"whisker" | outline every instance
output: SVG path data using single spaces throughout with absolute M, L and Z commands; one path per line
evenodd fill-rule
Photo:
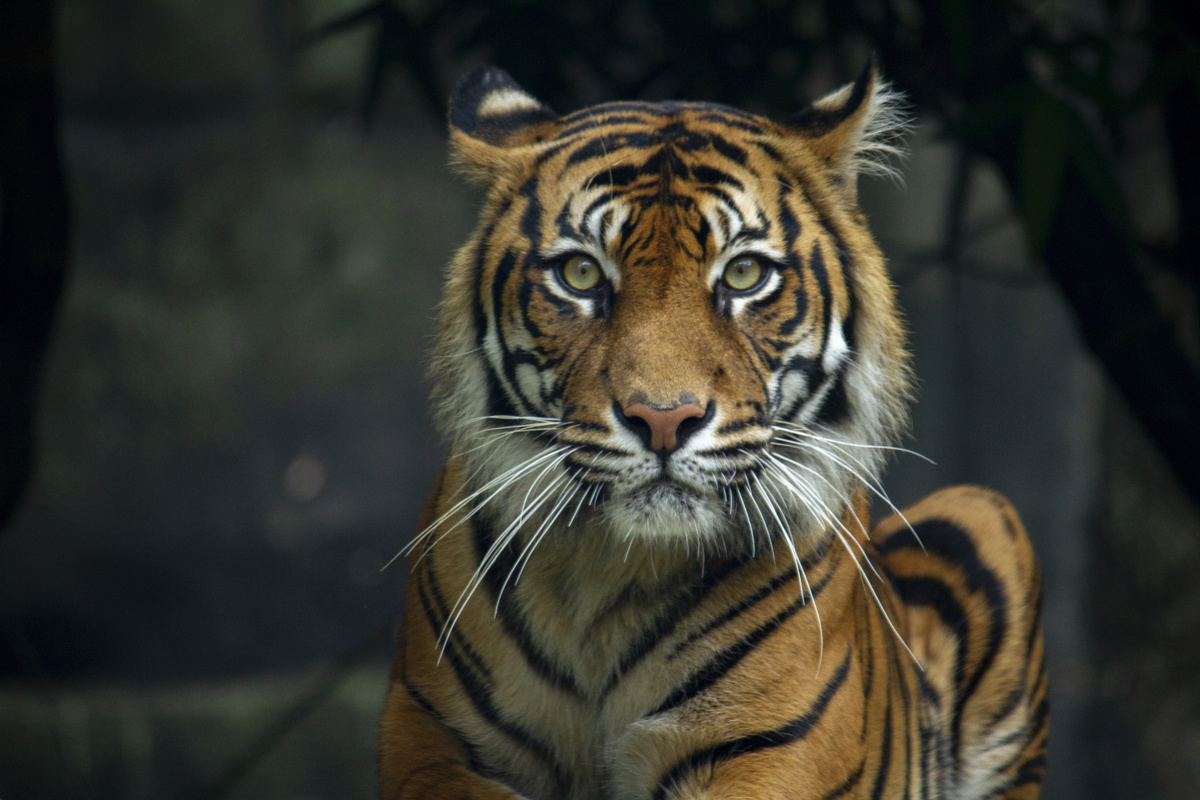
M 560 482 L 570 479 L 567 475 L 561 474 L 552 479 L 549 485 L 535 497 L 533 503 L 529 505 L 529 497 L 541 479 L 566 456 L 562 455 L 558 461 L 552 461 L 536 476 L 522 501 L 520 512 L 512 522 L 497 536 L 457 599 L 451 610 L 451 615 L 439 636 L 440 650 L 439 658 L 443 655 L 453 629 L 469 601 L 482 582 L 485 574 L 494 566 L 500 555 L 514 539 L 526 520 L 546 502 L 547 496 Z
M 813 606 L 818 627 L 819 645 L 818 663 L 816 673 L 819 674 L 823 661 L 823 625 L 814 592 L 808 579 L 802 561 L 798 555 L 795 544 L 788 530 L 784 527 L 783 539 L 792 557 L 796 568 L 800 591 L 802 598 L 806 587 Z M 764 492 L 769 495 L 769 488 L 764 481 L 762 485 Z M 776 477 L 768 468 L 768 475 Z M 774 556 L 773 541 L 771 550 Z M 810 506 L 808 511 L 813 512 Z
M 534 550 L 549 531 L 572 497 L 580 491 L 582 484 L 575 483 L 569 493 L 565 492 L 536 531 L 532 536 L 506 577 L 497 596 L 496 610 L 498 614 L 500 599 L 506 586 L 514 571 L 520 566 L 515 578 L 514 585 L 518 583 L 530 561 Z M 564 486 L 564 490 L 568 487 Z
M 901 453 L 914 456 L 936 467 L 936 462 L 927 456 L 917 451 L 898 446 L 855 442 L 843 439 L 823 436 L 816 433 L 809 427 L 783 420 L 774 420 L 771 425 L 777 429 L 781 427 L 789 429 L 786 433 L 793 433 L 805 437 L 836 445 L 857 448 Z
M 572 449 L 564 446 L 543 453 L 532 459 L 514 466 L 486 483 L 458 502 L 429 525 L 384 566 L 385 568 L 401 556 L 411 553 L 417 545 L 430 536 L 439 526 L 462 508 L 483 494 L 496 487 L 495 491 L 444 532 L 433 544 L 474 516 L 515 481 L 542 465 L 547 460 L 553 461 L 556 456 L 566 457 Z
M 825 513 L 825 518 L 840 527 L 861 550 L 868 565 L 882 582 L 883 579 L 868 556 L 863 546 L 841 520 L 840 515 L 835 514 L 816 494 L 811 492 L 802 482 L 797 482 L 796 488 L 803 487 L 812 494 L 812 500 L 819 505 Z M 779 454 L 772 454 L 771 457 L 789 463 L 814 475 L 836 490 L 832 483 L 818 471 L 809 466 L 787 458 Z M 860 526 L 866 532 L 859 519 Z
M 810 502 L 805 502 L 811 511 L 828 521 L 835 521 L 836 525 L 829 527 L 852 559 L 863 583 L 870 592 L 889 627 L 918 667 L 924 671 L 923 667 L 894 624 L 857 556 L 847 540 L 847 535 L 851 540 L 855 538 L 841 521 L 834 519 L 829 509 L 800 481 L 784 483 L 785 487 L 797 493 L 807 492 Z M 879 574 L 862 545 L 855 540 L 863 554 L 864 560 L 881 583 L 886 583 L 885 579 Z M 799 467 L 806 468 L 803 464 L 795 464 Z M 813 503 L 817 504 L 820 508 L 814 508 Z
M 880 483 L 872 480 L 856 471 L 849 464 L 823 448 L 810 442 L 797 441 L 792 443 L 806 450 L 828 459 L 841 466 L 864 483 L 870 491 L 882 500 L 905 523 L 924 552 L 925 547 L 918 533 L 901 510 L 894 504 Z M 820 477 L 829 483 L 823 476 L 814 471 Z M 855 460 L 865 470 L 866 466 Z M 866 538 L 870 538 L 868 533 Z

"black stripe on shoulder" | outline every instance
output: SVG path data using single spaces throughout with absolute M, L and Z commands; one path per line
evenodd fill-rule
M 410 682 L 406 673 L 401 677 L 401 683 L 408 694 L 425 712 L 452 731 L 458 741 L 463 745 L 467 755 L 468 767 L 477 774 L 484 774 L 484 769 L 478 757 L 478 750 L 476 746 L 465 738 L 460 732 L 449 725 L 441 714 L 425 696 Z
M 808 712 L 775 729 L 747 735 L 693 753 L 673 765 L 659 781 L 654 797 L 660 800 L 687 775 L 737 757 L 766 749 L 784 746 L 802 740 L 813 730 L 820 721 L 827 707 L 847 679 L 851 664 L 849 651 L 836 672 L 823 688 Z
M 450 611 L 442 593 L 435 574 L 434 556 L 431 552 L 425 559 L 425 569 L 417 574 L 418 596 L 432 631 L 440 639 L 444 632 L 444 628 L 450 617 Z M 459 674 L 464 683 L 479 686 L 492 685 L 493 681 L 490 669 L 457 629 L 453 629 L 447 637 L 446 648 L 447 656 L 453 651 L 454 656 L 451 660 L 458 671 L 458 665 L 470 670 L 470 675 Z
M 849 795 L 853 789 L 857 786 L 863 775 L 865 770 L 865 758 L 842 784 L 823 796 L 822 800 L 835 800 Z
M 953 720 L 954 754 L 959 755 L 963 711 L 997 656 L 1009 625 L 1008 598 L 1000 579 L 981 560 L 975 544 L 965 530 L 946 519 L 922 520 L 913 526 L 928 553 L 939 557 L 958 568 L 957 573 L 963 579 L 969 592 L 983 597 L 985 610 L 991 614 L 989 619 L 969 619 L 961 604 L 947 585 L 933 578 L 899 580 L 895 585 L 906 602 L 919 602 L 918 596 L 908 594 L 914 581 L 930 584 L 921 589 L 934 599 L 932 603 L 944 621 L 946 612 L 956 609 L 953 613 L 962 617 L 952 627 L 960 641 L 959 679 L 962 683 L 955 704 Z M 988 631 L 983 650 L 966 680 L 964 657 L 970 640 L 969 627 L 973 621 L 986 622 Z M 906 537 L 893 537 L 880 544 L 880 554 L 903 548 L 917 546 Z

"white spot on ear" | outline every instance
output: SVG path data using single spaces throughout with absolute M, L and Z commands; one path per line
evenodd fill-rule
M 488 94 L 480 104 L 477 113 L 481 116 L 494 116 L 503 115 L 523 110 L 533 110 L 541 107 L 539 103 L 531 96 L 514 87 L 507 87 Z

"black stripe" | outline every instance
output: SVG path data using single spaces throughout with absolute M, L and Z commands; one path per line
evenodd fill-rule
M 437 637 L 440 637 L 450 616 L 449 607 L 441 593 L 434 569 L 434 556 L 431 552 L 425 559 L 425 569 L 417 575 L 419 598 L 431 628 Z M 478 674 L 480 681 L 489 684 L 493 683 L 490 669 L 456 628 L 447 636 L 448 648 L 454 646 L 461 656 L 470 662 L 468 666 Z
M 731 186 L 743 192 L 745 187 L 741 181 L 724 171 L 714 167 L 703 165 L 697 165 L 691 169 L 695 180 L 704 184 L 723 186 Z
M 646 150 L 654 147 L 660 143 L 656 137 L 650 134 L 641 132 L 618 134 L 607 134 L 590 139 L 572 152 L 567 158 L 565 166 L 570 166 L 597 158 L 604 157 L 621 149 Z
M 794 570 L 789 570 L 778 575 L 768 582 L 743 598 L 722 613 L 691 633 L 674 647 L 668 655 L 668 659 L 676 658 L 686 647 L 742 614 L 793 580 L 800 581 L 800 573 Z M 820 548 L 807 558 L 801 561 L 801 565 L 806 573 L 822 561 L 827 553 L 830 543 L 826 542 Z
M 822 800 L 833 800 L 848 795 L 861 779 L 864 773 L 865 767 L 865 758 L 845 781 L 822 798 Z
M 748 155 L 747 151 L 738 145 L 719 136 L 714 136 L 710 137 L 710 142 L 713 148 L 722 156 L 740 166 L 744 166 L 746 162 Z
M 731 421 L 722 425 L 716 430 L 716 434 L 721 435 L 725 435 L 738 432 L 749 428 L 763 425 L 761 415 L 754 415 L 756 416 Z
M 595 173 L 587 182 L 589 186 L 604 186 L 626 188 L 630 186 L 642 177 L 637 168 L 627 164 L 606 168 Z
M 478 774 L 483 774 L 483 767 L 478 757 L 478 748 L 464 737 L 460 731 L 449 725 L 441 714 L 433 705 L 409 680 L 407 674 L 407 665 L 402 666 L 400 683 L 412 699 L 418 703 L 426 713 L 448 728 L 465 749 L 469 768 Z
M 524 613 L 514 598 L 515 590 L 502 592 L 503 583 L 514 568 L 516 561 L 511 544 L 502 550 L 490 569 L 484 573 L 484 584 L 493 602 L 499 597 L 498 613 L 502 628 L 521 653 L 529 667 L 546 682 L 578 699 L 583 699 L 584 694 L 575 681 L 574 676 L 554 663 L 535 643 Z M 490 526 L 477 515 L 472 519 L 476 561 L 480 564 L 495 542 Z
M 773 305 L 783 293 L 786 285 L 786 280 L 781 277 L 776 286 L 768 293 L 754 300 L 749 305 L 749 311 L 756 313 L 761 313 L 764 309 Z M 787 343 L 782 343 L 786 346 Z
M 710 592 L 737 568 L 741 565 L 742 561 L 734 559 L 725 562 L 714 572 L 710 573 L 679 601 L 672 604 L 638 635 L 631 640 L 631 644 L 621 658 L 616 669 L 601 691 L 598 699 L 601 703 L 616 687 L 624 676 L 654 650 L 665 637 L 672 633 L 681 621 L 708 596 Z
M 550 746 L 536 738 L 532 733 L 509 719 L 497 708 L 487 684 L 493 684 L 491 675 L 482 664 L 481 660 L 455 630 L 448 639 L 444 654 L 462 685 L 465 695 L 479 716 L 515 743 L 527 750 L 549 769 L 561 794 L 565 794 L 570 783 L 567 774 L 557 761 Z M 431 582 L 428 588 L 436 592 L 436 579 L 433 575 L 432 555 L 426 558 L 427 569 L 418 575 L 418 593 L 423 607 L 435 631 L 439 631 L 444 621 L 439 622 L 426 594 L 422 575 Z M 464 655 L 484 669 L 484 674 L 478 675 L 463 659 Z
M 846 369 L 838 369 L 833 378 L 833 384 L 824 395 L 820 406 L 813 420 L 813 425 L 822 425 L 828 427 L 834 427 L 850 418 L 850 403 L 845 380 Z
M 690 700 L 711 686 L 723 677 L 743 659 L 757 648 L 759 644 L 778 629 L 797 612 L 822 593 L 836 571 L 831 568 L 817 584 L 811 586 L 811 596 L 803 594 L 769 619 L 744 636 L 735 644 L 725 649 L 709 660 L 676 689 L 655 709 L 648 716 L 662 714 Z
M 492 292 L 492 301 L 493 323 L 501 359 L 500 372 L 503 379 L 501 384 L 509 399 L 509 404 L 517 408 L 516 416 L 524 416 L 528 411 L 528 407 L 516 381 L 515 365 L 504 334 L 503 316 L 504 312 L 503 295 L 505 284 L 516 263 L 517 254 L 509 249 L 501 258 L 493 277 Z M 493 408 L 493 413 L 505 413 Z
M 793 115 L 787 121 L 788 125 L 801 129 L 810 136 L 821 136 L 831 131 L 855 113 L 863 103 L 866 97 L 866 91 L 875 72 L 875 59 L 873 54 L 856 80 L 849 96 L 837 107 L 820 109 L 811 104 Z
M 561 128 L 554 137 L 554 141 L 566 139 L 589 130 L 595 130 L 602 127 L 614 126 L 626 124 L 647 124 L 645 117 L 632 114 L 609 114 L 597 116 L 590 115 L 579 122 Z
M 687 775 L 703 768 L 711 768 L 724 761 L 766 749 L 787 745 L 801 740 L 816 727 L 830 702 L 845 682 L 849 672 L 851 660 L 848 652 L 836 673 L 825 686 L 808 712 L 776 729 L 743 736 L 712 747 L 694 752 L 671 767 L 659 781 L 653 798 L 660 800 Z
M 707 114 L 699 117 L 702 121 L 715 122 L 722 125 L 758 135 L 764 134 L 763 128 L 759 125 L 735 119 L 729 119 L 723 115 L 715 114 Z
M 872 627 L 874 615 L 869 612 L 859 615 L 864 624 L 865 656 L 861 661 L 863 665 L 864 673 L 863 687 L 865 692 L 869 692 L 873 684 L 876 658 L 874 635 Z M 864 703 L 861 725 L 860 741 L 865 743 L 869 727 L 869 721 L 870 707 L 869 703 Z
M 701 456 L 710 457 L 731 457 L 743 455 L 751 455 L 765 449 L 767 445 L 765 442 L 747 442 L 749 443 L 735 444 L 730 446 L 703 450 L 698 450 L 696 454 Z
M 886 780 L 890 769 L 892 742 L 892 717 L 890 703 L 890 692 L 891 680 L 886 682 L 888 689 L 883 736 L 880 751 L 880 762 L 877 767 L 876 778 L 871 795 L 872 800 L 880 800 L 883 796 L 883 792 L 886 787 Z
M 830 332 L 833 300 L 827 271 L 824 260 L 823 250 L 819 242 L 815 242 L 807 265 L 816 280 L 822 300 L 822 338 L 819 352 L 823 355 L 827 349 Z
M 936 555 L 955 565 L 971 594 L 983 594 L 990 617 L 985 620 L 989 628 L 986 646 L 969 679 L 960 688 L 955 705 L 953 721 L 954 755 L 959 756 L 963 711 L 997 656 L 1008 627 L 1008 600 L 1001 583 L 994 573 L 983 564 L 972 540 L 963 529 L 944 519 L 932 519 L 919 522 L 914 526 L 929 555 Z M 916 547 L 915 542 L 910 544 L 907 538 L 893 537 L 881 544 L 880 555 L 895 549 Z M 966 615 L 959 606 L 959 613 L 963 613 L 960 641 L 960 656 L 970 640 Z M 963 673 L 961 669 L 956 673 L 961 683 Z
M 491 223 L 484 231 L 478 243 L 474 264 L 474 279 L 472 283 L 475 294 L 473 308 L 475 342 L 481 346 L 488 329 L 487 315 L 484 303 L 484 294 L 481 290 L 489 244 L 495 228 L 495 223 Z M 520 416 L 522 412 L 512 402 L 508 394 L 502 386 L 490 363 L 485 358 L 485 373 L 489 398 L 488 407 L 491 413 L 512 416 Z M 496 216 L 501 217 L 508 211 L 508 204 Z

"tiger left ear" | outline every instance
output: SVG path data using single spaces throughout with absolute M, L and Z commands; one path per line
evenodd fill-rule
M 507 163 L 512 150 L 531 143 L 547 133 L 557 116 L 553 111 L 522 89 L 507 72 L 491 66 L 479 66 L 468 72 L 458 81 L 450 101 L 449 114 L 452 159 L 471 176 L 486 181 Z
M 785 126 L 801 135 L 810 149 L 823 160 L 839 179 L 845 183 L 853 200 L 856 175 L 863 173 L 896 177 L 897 169 L 889 160 L 904 153 L 902 138 L 911 128 L 910 120 L 903 108 L 903 96 L 888 85 L 880 76 L 875 58 L 873 54 L 856 80 L 817 100 L 785 121 Z

